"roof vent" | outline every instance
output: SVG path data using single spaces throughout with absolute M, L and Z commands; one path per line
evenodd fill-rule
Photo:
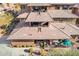
M 61 29 L 65 29 L 65 27 L 61 27 Z
M 30 36 L 32 36 L 32 34 L 27 34 Z

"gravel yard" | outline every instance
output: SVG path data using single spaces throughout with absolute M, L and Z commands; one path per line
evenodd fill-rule
M 8 44 L 0 44 L 0 56 L 28 56 L 30 54 L 28 52 L 24 52 L 24 49 L 27 49 L 25 48 L 11 48 L 6 45 Z
M 4 37 L 0 37 L 0 56 L 20 56 L 18 55 L 22 56 L 25 55 L 29 55 L 29 53 L 23 52 L 25 51 L 23 50 L 27 48 L 11 48 L 9 46 L 10 42 L 6 39 L 8 37 L 6 36 L 2 36 Z

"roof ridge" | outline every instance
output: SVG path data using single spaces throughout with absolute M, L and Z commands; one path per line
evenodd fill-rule
M 18 29 L 14 32 L 9 35 L 13 35 L 22 29 L 24 27 L 20 27 L 22 28 Z
M 53 21 L 54 21 L 50 14 L 49 13 L 48 11 L 47 13 L 52 20 Z
M 76 26 L 72 26 L 71 24 L 67 23 L 67 25 L 68 25 L 77 30 L 79 30 Z M 75 28 L 75 27 L 76 27 L 77 28 Z

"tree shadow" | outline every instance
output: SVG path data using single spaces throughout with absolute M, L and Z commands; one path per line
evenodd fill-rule
M 39 52 L 35 51 L 31 54 L 38 55 L 40 55 L 40 52 L 38 51 Z M 29 53 L 30 53 L 29 49 L 25 49 L 24 52 Z
M 29 53 L 30 52 L 29 49 L 25 49 L 24 52 L 28 52 Z
M 9 44 L 11 42 L 7 39 L 8 37 L 8 35 L 4 35 L 0 37 L 0 44 Z
M 38 52 L 34 51 L 33 54 L 38 55 L 40 55 L 40 52 Z

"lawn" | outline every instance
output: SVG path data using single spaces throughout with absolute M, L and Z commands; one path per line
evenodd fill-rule
M 64 48 L 52 48 L 54 49 L 50 49 L 48 53 L 49 56 L 79 56 L 79 50 L 72 49 Z

